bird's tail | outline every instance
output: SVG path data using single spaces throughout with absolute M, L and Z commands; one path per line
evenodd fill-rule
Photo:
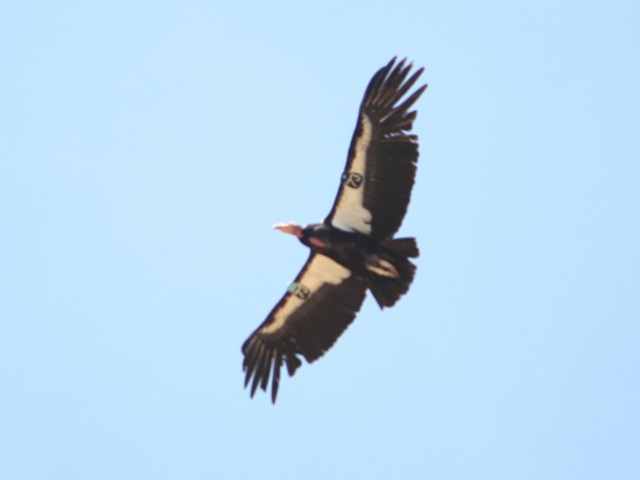
M 401 238 L 388 240 L 382 243 L 381 253 L 377 256 L 377 262 L 367 265 L 367 280 L 368 286 L 377 302 L 381 308 L 393 306 L 401 296 L 407 292 L 415 274 L 416 266 L 408 259 L 418 257 L 419 252 L 415 238 Z

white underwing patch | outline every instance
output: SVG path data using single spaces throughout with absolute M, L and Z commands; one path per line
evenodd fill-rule
M 273 321 L 261 329 L 261 333 L 271 333 L 281 328 L 292 313 L 319 290 L 324 284 L 338 285 L 351 276 L 351 271 L 333 260 L 321 254 L 316 254 L 310 261 L 301 277 L 294 282 L 295 288 L 288 290 L 292 294 L 288 296 L 283 306 L 275 312 Z M 304 290 L 306 295 L 299 295 L 295 293 Z
M 356 231 L 367 235 L 371 233 L 372 213 L 364 207 L 364 192 L 366 188 L 366 174 L 365 176 L 367 151 L 371 142 L 372 132 L 372 123 L 364 113 L 361 118 L 362 126 L 361 134 L 356 141 L 353 161 L 349 167 L 349 172 L 345 172 L 347 181 L 358 179 L 357 188 L 352 184 L 343 188 L 332 219 L 332 226 L 345 231 Z

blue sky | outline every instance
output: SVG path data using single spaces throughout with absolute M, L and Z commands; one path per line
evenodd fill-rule
M 640 8 L 638 2 L 241 2 L 26 2 L 4 2 L 0 8 L 0 106 L 0 477 L 10 479 L 318 479 L 323 478 L 493 479 L 640 479 L 640 227 L 640 93 Z M 306 259 L 305 247 L 270 228 L 279 221 L 315 222 L 325 217 L 333 201 L 362 94 L 371 75 L 394 55 L 406 56 L 424 70 L 429 87 L 419 103 L 415 130 L 421 140 L 419 171 L 410 209 L 400 234 L 417 236 L 421 247 L 418 275 L 410 292 L 395 308 L 381 312 L 369 297 L 358 318 L 325 357 L 282 382 L 277 406 L 261 393 L 251 400 L 242 385 L 240 345 L 273 307 Z

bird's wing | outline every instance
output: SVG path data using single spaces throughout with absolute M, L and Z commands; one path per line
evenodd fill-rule
M 395 58 L 374 75 L 367 88 L 361 104 L 356 128 L 350 145 L 346 166 L 341 178 L 341 183 L 333 207 L 324 222 L 346 231 L 356 231 L 373 237 L 379 240 L 391 238 L 400 226 L 407 209 L 415 176 L 418 154 L 418 137 L 409 133 L 417 112 L 409 110 L 427 87 L 423 85 L 401 102 L 403 97 L 415 83 L 424 69 L 419 69 L 407 79 L 412 66 L 403 60 L 395 65 Z
M 334 343 L 355 317 L 364 299 L 366 287 L 363 279 L 354 275 L 351 271 L 324 255 L 311 253 L 306 263 L 283 297 L 273 309 L 265 320 L 251 335 L 242 346 L 244 357 L 243 368 L 245 372 L 245 388 L 251 381 L 251 397 L 259 386 L 266 391 L 271 376 L 272 400 L 274 404 L 277 394 L 281 367 L 284 361 L 291 377 L 302 363 L 297 355 L 301 355 L 310 363 L 323 355 Z

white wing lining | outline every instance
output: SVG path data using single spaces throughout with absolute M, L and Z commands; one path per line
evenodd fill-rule
M 351 276 L 351 271 L 329 258 L 320 254 L 316 254 L 310 261 L 305 271 L 298 281 L 298 284 L 307 288 L 311 297 L 322 285 L 327 284 L 338 285 Z M 283 326 L 287 319 L 306 299 L 293 294 L 287 298 L 283 306 L 274 314 L 274 320 L 269 324 L 264 326 L 259 332 L 268 334 L 278 330 Z
M 361 182 L 357 188 L 344 184 L 333 215 L 331 222 L 334 227 L 346 231 L 356 231 L 366 235 L 371 233 L 371 228 L 372 215 L 370 211 L 364 207 L 364 193 L 366 186 L 366 158 L 368 148 L 371 142 L 372 132 L 372 123 L 366 115 L 362 114 L 361 118 L 362 124 L 362 131 L 356 142 L 355 147 L 354 158 L 350 166 L 350 171 L 344 174 L 358 174 L 361 178 Z

